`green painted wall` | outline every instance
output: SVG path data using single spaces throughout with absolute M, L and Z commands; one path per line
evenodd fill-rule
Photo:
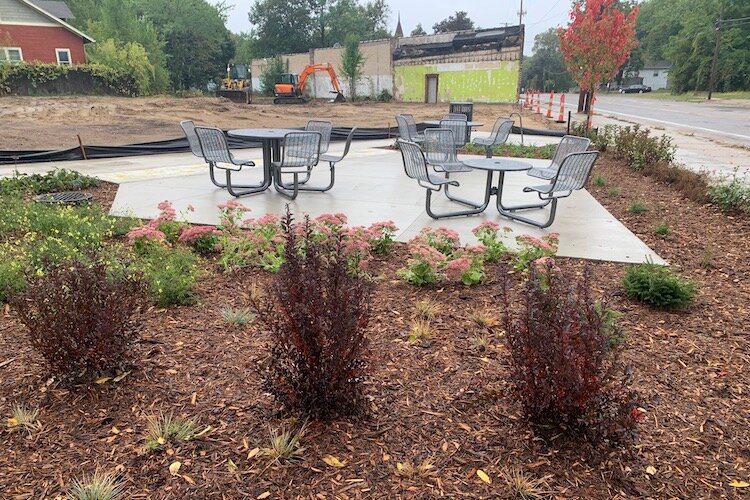
M 519 61 L 501 61 L 496 63 L 498 67 L 491 69 L 460 69 L 464 64 L 457 63 L 441 65 L 395 66 L 395 84 L 398 98 L 405 102 L 425 102 L 425 74 L 438 74 L 438 102 L 463 101 L 486 102 L 516 102 L 519 76 Z

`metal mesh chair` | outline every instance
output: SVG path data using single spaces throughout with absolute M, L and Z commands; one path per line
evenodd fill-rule
M 213 162 L 206 160 L 202 150 L 198 136 L 195 130 L 195 125 L 193 121 L 189 120 L 180 121 L 180 125 L 188 141 L 191 152 L 197 157 L 203 159 L 208 163 L 211 182 L 218 187 L 225 188 L 226 184 L 219 183 L 216 179 L 214 169 L 215 165 Z
M 305 131 L 316 132 L 320 132 L 321 136 L 320 149 L 320 154 L 326 153 L 329 147 L 332 128 L 332 122 L 325 120 L 309 120 L 305 127 Z
M 459 120 L 468 121 L 468 116 L 462 113 L 448 113 L 443 116 L 443 119 L 448 120 Z
M 219 185 L 219 187 L 226 187 L 229 193 L 236 197 L 263 191 L 269 187 L 271 179 L 264 175 L 264 180 L 260 184 L 242 185 L 232 184 L 231 173 L 240 171 L 245 166 L 255 166 L 254 162 L 247 160 L 239 160 L 235 159 L 229 149 L 226 139 L 222 130 L 215 128 L 196 126 L 194 129 L 199 141 L 200 147 L 204 157 L 209 164 L 226 171 L 226 185 Z
M 407 132 L 406 135 L 408 138 L 401 138 L 412 142 L 420 143 L 424 141 L 424 137 L 423 134 L 419 134 L 415 119 L 412 114 L 401 114 L 400 117 L 402 117 L 406 127 Z
M 425 206 L 427 214 L 432 218 L 436 219 L 441 218 L 476 214 L 481 212 L 486 206 L 463 211 L 440 213 L 435 213 L 432 209 L 431 205 L 432 193 L 440 191 L 443 186 L 452 186 L 459 187 L 459 182 L 448 178 L 436 175 L 431 172 L 425 155 L 419 145 L 413 142 L 405 141 L 398 139 L 397 143 L 402 155 L 403 164 L 405 172 L 409 178 L 415 179 L 420 186 L 426 189 L 426 195 Z
M 595 151 L 573 152 L 563 159 L 557 172 L 549 184 L 525 187 L 523 191 L 527 193 L 536 193 L 543 203 L 511 206 L 503 206 L 498 196 L 498 210 L 504 215 L 512 219 L 527 223 L 542 228 L 548 227 L 553 223 L 556 213 L 558 199 L 570 196 L 572 192 L 583 188 L 590 176 L 599 153 Z M 538 221 L 516 215 L 514 211 L 535 208 L 542 208 L 551 203 L 550 212 L 546 221 Z
M 485 147 L 486 158 L 492 158 L 492 150 L 494 146 L 504 144 L 507 140 L 513 125 L 513 121 L 505 118 L 498 118 L 495 123 L 492 131 L 489 137 L 485 138 L 475 138 L 472 142 L 477 145 Z
M 300 190 L 313 191 L 325 191 L 330 188 L 321 188 L 303 185 L 299 178 L 300 173 L 308 179 L 314 166 L 318 164 L 320 155 L 321 133 L 316 131 L 310 132 L 290 132 L 285 135 L 280 160 L 271 163 L 274 187 L 281 195 L 290 199 L 295 199 Z M 293 183 L 285 183 L 282 179 L 282 175 L 293 175 Z
M 469 172 L 473 170 L 458 160 L 456 153 L 455 139 L 452 130 L 441 128 L 425 129 L 425 139 L 423 145 L 427 162 L 438 172 Z
M 458 120 L 452 119 L 448 120 L 444 119 L 440 121 L 440 128 L 444 129 L 448 129 L 452 131 L 454 140 L 454 144 L 456 148 L 463 147 L 467 141 L 467 133 L 468 129 L 466 120 Z
M 556 148 L 552 158 L 550 166 L 543 168 L 532 168 L 526 173 L 533 177 L 549 180 L 554 178 L 564 158 L 573 153 L 586 151 L 589 147 L 591 142 L 588 138 L 566 135 L 561 140 Z

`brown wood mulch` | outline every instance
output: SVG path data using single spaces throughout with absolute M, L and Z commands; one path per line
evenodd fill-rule
M 730 486 L 733 480 L 750 482 L 749 369 L 747 321 L 750 304 L 750 223 L 683 199 L 674 190 L 604 157 L 595 169 L 608 185 L 589 189 L 611 212 L 674 267 L 700 285 L 696 304 L 684 312 L 657 311 L 623 297 L 618 284 L 626 265 L 593 262 L 595 289 L 612 299 L 628 337 L 623 359 L 633 367 L 634 385 L 646 414 L 635 439 L 616 445 L 593 445 L 528 425 L 509 393 L 508 368 L 500 325 L 485 330 L 471 320 L 477 310 L 499 318 L 500 266 L 489 267 L 486 284 L 470 288 L 457 285 L 419 289 L 401 282 L 394 274 L 406 257 L 404 246 L 371 268 L 377 279 L 371 323 L 367 414 L 358 419 L 311 425 L 302 439 L 304 461 L 282 467 L 256 455 L 253 449 L 267 446 L 269 430 L 290 421 L 262 386 L 259 371 L 268 354 L 268 338 L 255 321 L 241 328 L 225 325 L 219 312 L 224 304 L 244 305 L 250 285 L 270 278 L 257 270 L 225 275 L 210 264 L 200 284 L 200 302 L 196 306 L 148 310 L 139 347 L 140 365 L 121 382 L 75 388 L 50 383 L 46 367 L 25 341 L 23 329 L 8 310 L 0 319 L 0 413 L 9 415 L 11 404 L 20 402 L 41 408 L 42 429 L 31 435 L 0 433 L 0 498 L 53 498 L 66 492 L 73 479 L 98 468 L 121 476 L 129 498 L 366 498 L 501 497 L 509 495 L 502 473 L 516 467 L 531 478 L 542 479 L 549 494 L 558 498 L 735 498 L 748 491 Z M 199 438 L 152 454 L 143 449 L 147 416 L 171 412 L 187 415 L 211 430 Z M 405 341 L 414 313 L 415 301 L 434 298 L 441 304 L 432 341 L 418 347 Z M 395 463 L 419 464 L 426 460 L 435 466 L 433 476 L 398 478 Z M 636 199 L 646 204 L 648 211 L 636 216 L 627 210 Z M 580 272 L 582 261 L 561 259 L 563 268 Z M 671 231 L 664 237 L 653 234 L 656 223 L 667 222 Z M 474 339 L 485 333 L 490 341 L 486 350 L 477 350 Z M 339 469 L 321 460 L 330 453 L 346 464 Z M 175 460 L 183 463 L 176 476 L 167 469 Z M 487 472 L 493 483 L 481 482 L 476 469 Z

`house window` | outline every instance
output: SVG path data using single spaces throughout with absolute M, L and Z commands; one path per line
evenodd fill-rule
M 72 64 L 71 58 L 70 49 L 64 48 L 57 48 L 56 51 L 57 61 L 59 65 L 68 65 Z
M 653 74 L 654 77 L 658 77 L 659 76 L 659 72 L 657 71 L 656 70 Z
M 11 47 L 0 47 L 0 64 L 5 62 L 9 62 L 12 64 L 16 64 L 23 61 L 22 52 L 21 48 Z

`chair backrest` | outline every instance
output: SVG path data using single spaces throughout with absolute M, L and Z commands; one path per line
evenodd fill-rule
M 455 147 L 462 147 L 466 144 L 467 130 L 467 120 L 440 120 L 440 128 L 444 129 L 448 129 L 452 131 L 453 135 L 454 143 Z
M 344 150 L 341 156 L 341 160 L 342 159 L 348 154 L 351 144 L 353 138 L 357 130 L 357 127 L 353 127 L 347 136 Z
M 513 125 L 513 121 L 509 119 L 505 118 L 498 118 L 495 123 L 490 137 L 492 140 L 493 145 L 499 145 L 504 144 L 507 140 L 510 133 Z
M 307 131 L 303 132 L 290 132 L 285 135 L 280 166 L 283 167 L 312 167 L 318 164 L 319 159 L 322 134 L 317 131 Z
M 567 135 L 561 139 L 555 150 L 552 160 L 552 166 L 560 166 L 562 161 L 571 153 L 583 152 L 587 150 L 591 142 L 589 138 Z
M 428 172 L 427 163 L 423 152 L 419 145 L 415 143 L 398 139 L 397 143 L 402 155 L 404 170 L 408 177 L 424 182 L 431 183 Z
M 199 140 L 201 150 L 205 159 L 210 162 L 232 164 L 233 160 L 223 131 L 217 128 L 196 126 L 194 130 Z
M 468 121 L 468 116 L 462 113 L 448 113 L 443 116 L 444 121 L 445 120 L 459 120 Z
M 424 152 L 427 162 L 433 164 L 450 163 L 454 163 L 458 162 L 456 152 L 455 141 L 452 130 L 440 128 L 430 128 L 425 130 Z
M 203 154 L 198 137 L 195 131 L 195 126 L 193 121 L 189 120 L 180 121 L 180 125 L 187 139 L 192 153 L 196 156 L 200 158 L 204 158 Z
M 405 141 L 411 141 L 412 139 L 410 134 L 407 120 L 405 119 L 403 115 L 398 115 L 395 117 L 398 126 L 399 134 L 399 138 Z
M 552 181 L 552 187 L 551 192 L 574 191 L 584 187 L 590 175 L 599 153 L 598 151 L 573 152 L 563 159 L 556 176 Z
M 306 125 L 305 130 L 311 132 L 320 132 L 321 136 L 320 147 L 320 154 L 326 153 L 329 147 L 332 128 L 332 122 L 325 120 L 309 120 Z
M 409 133 L 410 141 L 413 141 L 418 135 L 418 131 L 416 122 L 412 114 L 402 114 L 401 115 L 406 121 L 408 128 Z

